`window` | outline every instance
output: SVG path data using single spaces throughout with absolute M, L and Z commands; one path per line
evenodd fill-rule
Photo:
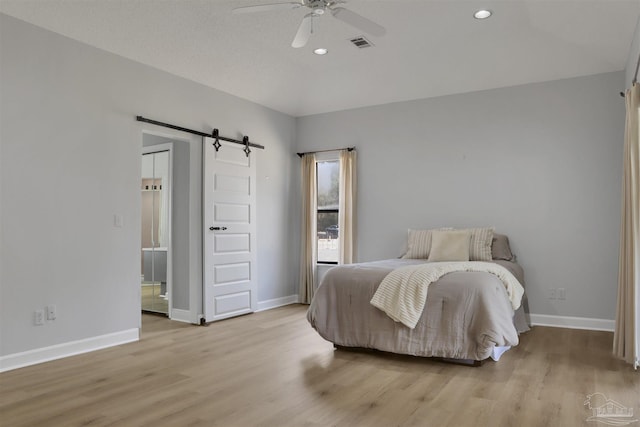
M 317 161 L 316 165 L 317 181 L 317 263 L 337 264 L 339 259 L 339 229 L 338 225 L 339 209 L 339 160 L 329 160 L 325 161 Z

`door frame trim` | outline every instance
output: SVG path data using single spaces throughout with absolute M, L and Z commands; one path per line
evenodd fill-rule
M 202 173 L 202 137 L 167 128 L 159 128 L 154 125 L 141 122 L 139 129 L 140 147 L 143 148 L 143 138 L 145 134 L 169 139 L 173 141 L 175 147 L 175 143 L 185 143 L 189 150 L 189 168 L 188 172 L 189 180 L 189 204 L 188 208 L 189 228 L 189 241 L 187 253 L 189 278 L 187 284 L 189 291 L 189 301 L 188 316 L 183 316 L 187 313 L 180 311 L 173 314 L 181 318 L 176 320 L 188 321 L 193 324 L 200 324 L 203 314 L 203 305 L 202 296 L 203 290 L 202 271 L 202 191 L 201 187 L 203 178 Z

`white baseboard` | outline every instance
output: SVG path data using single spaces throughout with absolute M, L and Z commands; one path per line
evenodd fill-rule
M 0 372 L 7 371 L 36 364 L 93 351 L 132 342 L 139 340 L 139 328 L 135 328 L 108 334 L 46 347 L 8 355 L 0 357 Z
M 284 297 L 272 299 L 264 301 L 259 301 L 257 305 L 258 305 L 256 312 L 258 312 L 275 308 L 291 304 L 299 303 L 299 298 L 297 294 L 291 295 Z
M 563 316 L 535 314 L 530 314 L 531 323 L 535 326 L 542 326 L 557 327 L 573 329 L 581 329 L 603 331 L 614 331 L 615 325 L 615 320 L 588 318 Z
M 171 309 L 170 315 L 170 319 L 176 321 L 187 323 L 194 323 L 191 319 L 191 312 L 188 310 L 177 309 L 173 308 L 175 309 Z

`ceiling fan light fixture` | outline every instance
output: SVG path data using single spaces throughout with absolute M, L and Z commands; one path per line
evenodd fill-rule
M 313 53 L 320 56 L 325 55 L 328 53 L 328 49 L 324 48 L 316 48 L 318 49 L 314 49 Z
M 483 9 L 476 11 L 474 14 L 474 18 L 480 20 L 489 18 L 492 14 L 492 13 L 490 10 Z

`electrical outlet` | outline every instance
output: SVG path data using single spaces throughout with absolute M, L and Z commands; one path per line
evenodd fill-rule
M 55 320 L 57 316 L 56 311 L 57 311 L 55 305 L 48 305 L 47 307 L 47 311 L 46 316 L 47 314 L 47 320 Z
M 557 292 L 557 296 L 559 300 L 565 300 L 566 298 L 566 293 L 565 288 L 558 288 Z
M 557 293 L 555 288 L 549 288 L 548 299 L 554 300 L 557 299 Z
M 34 311 L 34 321 L 35 325 L 44 325 L 44 319 L 45 317 L 44 310 L 39 309 L 41 310 L 38 310 Z

